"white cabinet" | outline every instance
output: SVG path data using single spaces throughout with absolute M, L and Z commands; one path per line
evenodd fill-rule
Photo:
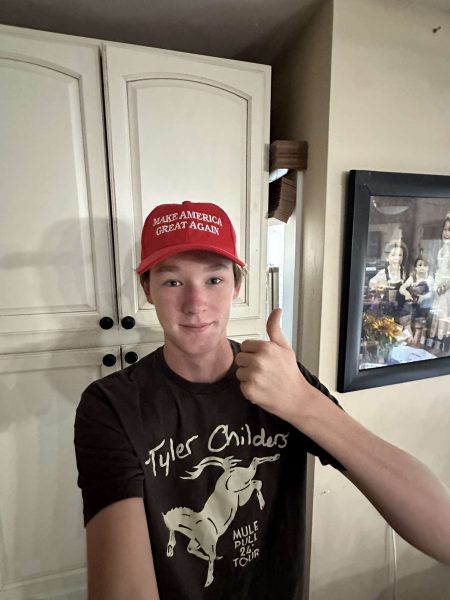
M 161 344 L 162 334 L 153 310 L 140 292 L 134 269 L 139 261 L 139 235 L 145 215 L 159 202 L 210 201 L 219 204 L 229 213 L 236 227 L 239 253 L 251 271 L 233 308 L 229 334 L 236 339 L 262 336 L 265 323 L 265 221 L 267 186 L 265 159 L 268 136 L 270 72 L 268 67 L 0 26 L 0 100 L 1 109 L 0 179 L 2 208 L 0 223 L 0 570 L 0 600 L 28 600 L 40 598 L 80 600 L 86 597 L 84 535 L 73 445 L 73 421 L 80 394 L 90 382 L 126 364 L 126 353 L 134 351 L 139 359 Z M 119 324 L 124 316 L 134 317 L 136 326 L 128 331 Z M 106 331 L 98 326 L 101 317 L 111 317 L 114 325 Z M 108 369 L 101 364 L 105 354 L 112 354 L 117 363 Z
M 112 244 L 110 234 L 101 87 L 98 44 L 71 43 L 60 36 L 39 38 L 38 34 L 20 35 L 2 27 L 0 34 L 0 112 L 2 138 L 0 148 L 1 217 L 0 222 L 0 333 L 7 333 L 91 329 L 98 326 L 99 318 L 106 315 L 115 317 Z M 8 339 L 1 336 L 0 352 L 8 351 Z
M 115 329 L 124 315 L 136 318 L 137 326 L 147 328 L 144 337 L 162 339 L 153 309 L 146 303 L 133 270 L 139 262 L 139 235 L 145 215 L 159 202 L 214 201 L 229 213 L 236 227 L 238 251 L 251 270 L 233 307 L 230 334 L 264 332 L 265 217 L 267 190 L 264 149 L 268 142 L 270 75 L 269 67 L 138 47 L 110 44 L 2 27 L 0 31 L 0 90 L 2 141 L 0 148 L 2 211 L 0 223 L 0 268 L 3 289 L 0 298 L 0 334 L 93 331 L 103 316 L 113 317 Z M 112 221 L 110 215 L 107 179 L 107 159 L 111 170 Z M 104 82 L 107 106 L 103 106 L 100 53 L 104 55 Z M 8 339 L 0 335 L 0 352 L 8 352 Z M 104 137 L 105 115 L 108 134 L 107 150 Z M 111 238 L 111 224 L 115 235 L 115 253 Z M 117 286 L 113 274 L 117 268 Z
M 80 397 L 80 391 L 92 381 L 118 368 L 121 360 L 108 369 L 102 365 L 102 358 L 107 353 L 120 358 L 120 348 L 114 347 L 97 349 L 72 350 L 0 356 L 0 531 L 0 600 L 43 598 L 68 598 L 69 590 L 74 593 L 73 600 L 86 597 L 80 590 L 85 589 L 85 538 L 82 523 L 82 505 L 80 492 L 77 487 L 73 437 L 74 412 Z M 55 596 L 56 590 L 64 591 L 67 595 Z
M 254 65 L 145 48 L 125 48 L 121 45 L 105 45 L 104 64 L 110 159 L 116 220 L 119 308 L 120 316 L 130 315 L 136 318 L 138 325 L 157 327 L 156 312 L 145 300 L 132 269 L 139 263 L 139 235 L 146 215 L 159 203 L 180 203 L 184 200 L 214 202 L 226 210 L 235 226 L 239 256 L 250 266 L 250 272 L 234 305 L 232 315 L 232 332 L 261 333 L 264 329 L 264 290 L 265 264 L 264 235 L 267 186 L 267 174 L 264 163 L 264 149 L 268 139 L 269 91 L 269 67 Z

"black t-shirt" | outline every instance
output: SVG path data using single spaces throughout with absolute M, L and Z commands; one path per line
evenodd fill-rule
M 301 596 L 304 541 L 306 454 L 310 452 L 318 456 L 323 463 L 339 464 L 313 442 L 287 423 L 252 404 L 243 397 L 233 366 L 222 380 L 211 384 L 188 382 L 173 372 L 165 362 L 162 347 L 135 364 L 93 383 L 84 392 L 77 411 L 75 427 L 75 441 L 80 485 L 83 496 L 85 524 L 106 505 L 130 497 L 143 497 L 161 600 L 264 599 L 292 600 Z M 334 400 L 316 378 L 299 366 L 306 379 Z M 239 344 L 231 342 L 235 354 L 239 351 Z

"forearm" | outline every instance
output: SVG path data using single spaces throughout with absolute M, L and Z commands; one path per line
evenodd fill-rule
M 102 510 L 87 524 L 87 544 L 89 600 L 159 600 L 155 571 L 143 502 L 141 498 L 130 498 L 115 503 Z
M 343 411 L 322 391 L 320 382 L 303 368 L 298 369 L 294 352 L 282 335 L 280 324 L 280 309 L 275 309 L 268 318 L 267 327 L 270 342 L 255 340 L 245 340 L 235 360 L 238 367 L 236 374 L 245 397 L 262 408 L 289 422 L 326 451 L 343 465 L 349 478 L 354 482 L 401 536 L 420 549 L 446 564 L 450 564 L 450 496 L 447 489 L 432 475 L 426 467 L 402 451 L 372 434 Z
M 150 591 L 147 586 L 142 585 L 134 581 L 125 581 L 117 577 L 113 577 L 111 581 L 104 580 L 89 584 L 88 600 L 126 600 L 130 599 L 137 600 L 159 600 L 159 596 L 157 590 Z
M 399 294 L 400 293 L 407 298 L 407 299 L 412 297 L 408 289 L 412 284 L 413 282 L 411 277 L 410 277 L 400 286 L 399 290 Z
M 159 600 L 159 596 L 155 579 L 149 570 L 148 565 L 144 565 L 141 557 L 135 556 L 136 561 L 132 566 L 128 560 L 106 565 L 97 565 L 92 569 L 92 564 L 95 559 L 91 557 L 90 564 L 91 566 L 89 575 L 88 588 L 88 600 Z
M 450 495 L 447 489 L 430 471 L 427 467 L 411 456 L 373 434 L 332 403 L 318 391 L 311 387 L 308 413 L 305 417 L 305 403 L 303 403 L 303 414 L 293 421 L 294 425 L 337 459 L 345 467 L 347 477 L 360 489 L 395 530 L 404 538 L 419 549 L 446 564 L 450 564 Z

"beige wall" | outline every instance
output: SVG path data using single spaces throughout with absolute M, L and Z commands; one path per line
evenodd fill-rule
M 326 196 L 328 140 L 329 125 L 328 121 L 331 60 L 332 5 L 326 3 L 300 36 L 298 44 L 282 61 L 273 72 L 272 119 L 272 139 L 308 139 L 309 147 L 308 169 L 305 173 L 303 189 L 304 213 L 307 217 L 307 227 L 303 229 L 301 253 L 303 257 L 299 309 L 299 353 L 302 361 L 316 373 L 318 369 L 320 330 L 320 316 L 322 297 L 322 279 Z M 301 343 L 303 339 L 308 339 L 308 346 Z
M 426 173 L 450 174 L 450 14 L 413 7 L 408 3 L 389 0 L 335 0 L 334 6 L 328 1 L 302 35 L 302 40 L 274 70 L 274 134 L 278 137 L 300 137 L 320 152 L 310 153 L 309 168 L 305 175 L 305 244 L 309 228 L 322 239 L 315 239 L 309 251 L 303 253 L 305 284 L 301 317 L 306 322 L 315 321 L 315 326 L 303 324 L 304 340 L 319 330 L 319 341 L 310 346 L 317 356 L 308 356 L 308 365 L 317 365 L 320 378 L 334 391 L 336 382 L 343 227 L 345 200 L 345 175 L 351 168 Z M 315 477 L 310 596 L 312 600 L 386 600 L 392 598 L 394 571 L 391 532 L 369 503 L 338 473 L 317 464 Z M 375 432 L 421 459 L 450 485 L 450 376 L 339 395 L 340 400 L 347 411 Z M 447 600 L 450 596 L 450 571 L 426 557 L 396 537 L 398 560 L 398 600 Z M 316 289 L 309 293 L 307 282 L 314 279 L 310 274 L 312 270 L 317 278 L 321 277 L 322 301 L 320 315 L 316 305 L 319 294 Z M 326 56 L 331 62 L 331 82 L 324 99 L 324 89 L 317 83 L 327 81 L 330 69 Z M 280 95 L 286 100 L 283 117 L 278 117 Z M 294 101 L 287 100 L 290 90 L 294 90 Z M 318 198 L 318 206 L 310 207 L 314 197 Z M 311 69 L 322 64 L 323 71 Z M 331 57 L 327 51 L 331 40 Z M 321 179 L 326 171 L 326 183 Z

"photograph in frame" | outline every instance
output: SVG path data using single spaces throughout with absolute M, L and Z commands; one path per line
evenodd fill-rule
M 349 175 L 346 234 L 345 232 L 338 385 L 338 391 L 351 391 L 450 373 L 450 176 L 394 173 L 370 171 L 351 171 Z

